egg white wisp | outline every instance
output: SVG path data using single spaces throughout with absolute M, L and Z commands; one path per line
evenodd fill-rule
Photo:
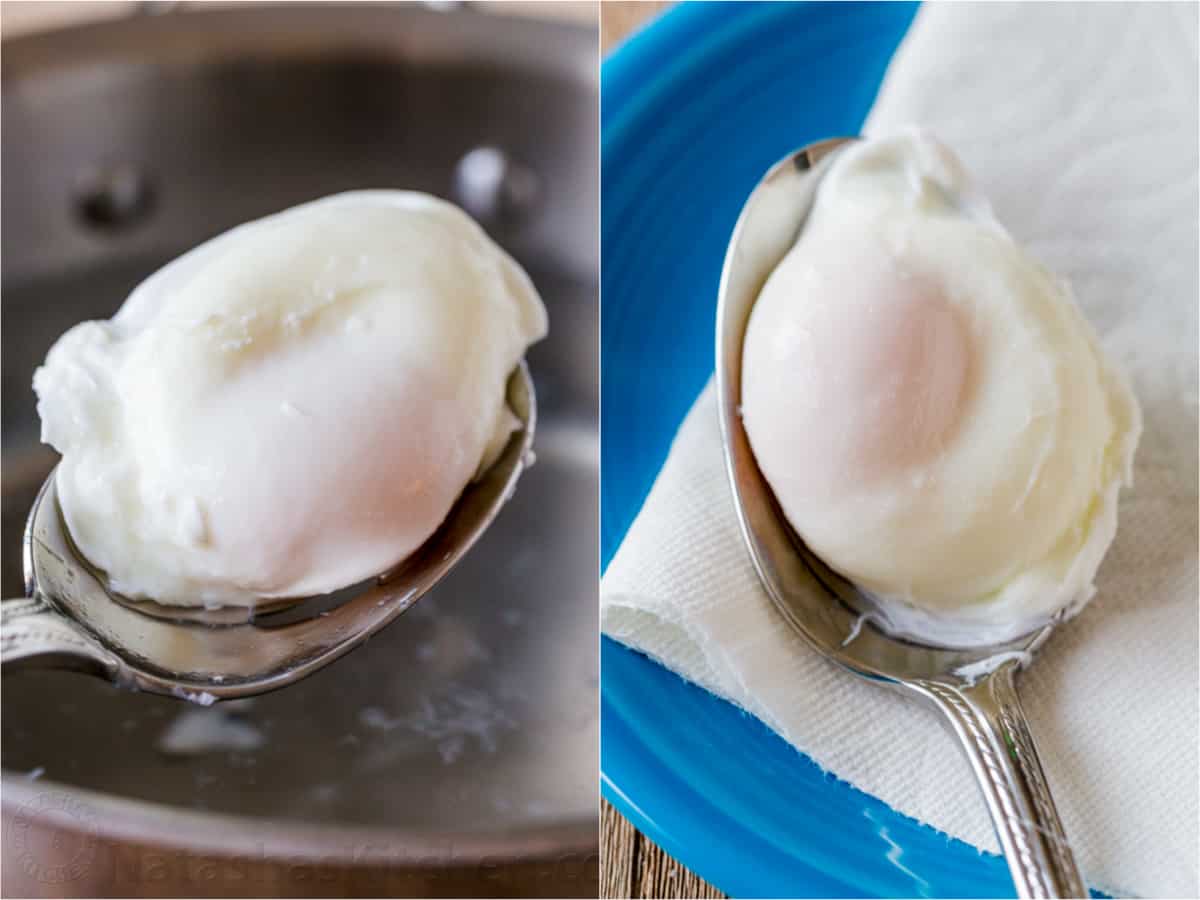
M 1105 357 L 1066 285 L 1027 256 L 998 222 L 955 156 L 936 140 L 916 132 L 851 144 L 839 154 L 823 179 L 801 238 L 771 274 L 756 301 L 745 337 L 742 378 L 742 417 L 755 458 L 793 528 L 825 562 L 875 598 L 884 628 L 900 635 L 960 646 L 988 644 L 1023 635 L 1056 615 L 1072 614 L 1094 594 L 1093 579 L 1116 530 L 1118 489 L 1129 482 L 1141 424 L 1139 408 L 1126 380 Z
M 437 529 L 468 482 L 500 452 L 516 424 L 505 400 L 507 379 L 528 348 L 547 332 L 546 311 L 527 275 L 461 210 L 428 195 L 399 191 L 363 191 L 332 196 L 232 229 L 178 258 L 139 284 L 113 319 L 76 325 L 55 344 L 34 379 L 44 439 L 63 455 L 55 481 L 65 519 L 76 545 L 120 593 L 170 604 L 251 606 L 263 599 L 328 593 L 378 574 L 406 558 Z

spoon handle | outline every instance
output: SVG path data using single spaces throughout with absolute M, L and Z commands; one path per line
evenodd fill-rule
M 38 596 L 6 600 L 0 603 L 0 668 L 5 673 L 24 668 L 70 669 L 84 671 L 113 680 L 119 668 L 119 661 L 84 632 L 54 610 Z
M 966 754 L 982 790 L 1019 896 L 1031 898 L 1088 897 L 1087 891 L 1050 792 L 1015 687 L 1016 663 L 1007 663 L 970 685 L 958 685 L 926 679 L 915 684 L 946 715 Z

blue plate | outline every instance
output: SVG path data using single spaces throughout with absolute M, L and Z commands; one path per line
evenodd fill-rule
M 913 19 L 915 4 L 704 4 L 680 5 L 632 38 L 604 63 L 602 74 L 602 558 L 606 567 L 647 494 L 681 420 L 712 372 L 716 292 L 724 251 L 740 207 L 763 172 L 787 152 L 814 139 L 858 133 L 893 52 Z M 1004 861 L 936 832 L 822 771 L 761 723 L 636 653 L 605 638 L 602 649 L 602 789 L 605 796 L 662 848 L 725 891 L 739 896 L 1014 896 Z

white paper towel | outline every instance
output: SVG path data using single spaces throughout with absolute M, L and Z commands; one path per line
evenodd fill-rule
M 912 123 L 930 129 L 958 151 L 1014 237 L 1052 270 L 1068 278 L 1105 347 L 1128 371 L 1145 412 L 1145 431 L 1136 461 L 1134 490 L 1122 496 L 1119 534 L 1098 576 L 1099 595 L 1080 617 L 1060 628 L 1022 679 L 1021 690 L 1056 798 L 1089 884 L 1119 895 L 1195 897 L 1198 893 L 1198 733 L 1197 428 L 1198 185 L 1197 4 L 925 4 L 890 68 L 865 131 L 880 134 Z M 714 394 L 710 384 L 689 414 L 653 489 L 601 582 L 602 630 L 757 716 L 823 767 L 912 817 L 988 851 L 999 852 L 985 807 L 965 761 L 932 712 L 835 669 L 810 651 L 779 617 L 757 583 L 738 532 L 722 462 Z

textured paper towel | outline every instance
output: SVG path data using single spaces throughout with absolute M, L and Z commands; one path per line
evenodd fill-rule
M 1196 897 L 1198 836 L 1197 327 L 1198 284 L 1197 5 L 927 4 L 893 62 L 865 131 L 880 134 L 914 122 L 929 128 L 958 150 L 1003 221 L 1032 254 L 1070 281 L 1105 347 L 1127 369 L 1143 407 L 1146 428 L 1136 461 L 1134 490 L 1122 496 L 1119 534 L 1099 574 L 1097 597 L 1081 616 L 1061 628 L 1022 679 L 1021 690 L 1064 820 L 1090 884 L 1118 894 Z M 984 805 L 965 762 L 930 710 L 849 676 L 822 661 L 791 633 L 758 586 L 738 532 L 723 467 L 712 385 L 688 414 L 653 490 L 602 580 L 602 630 L 754 714 L 825 768 L 909 815 L 993 853 L 999 850 Z

